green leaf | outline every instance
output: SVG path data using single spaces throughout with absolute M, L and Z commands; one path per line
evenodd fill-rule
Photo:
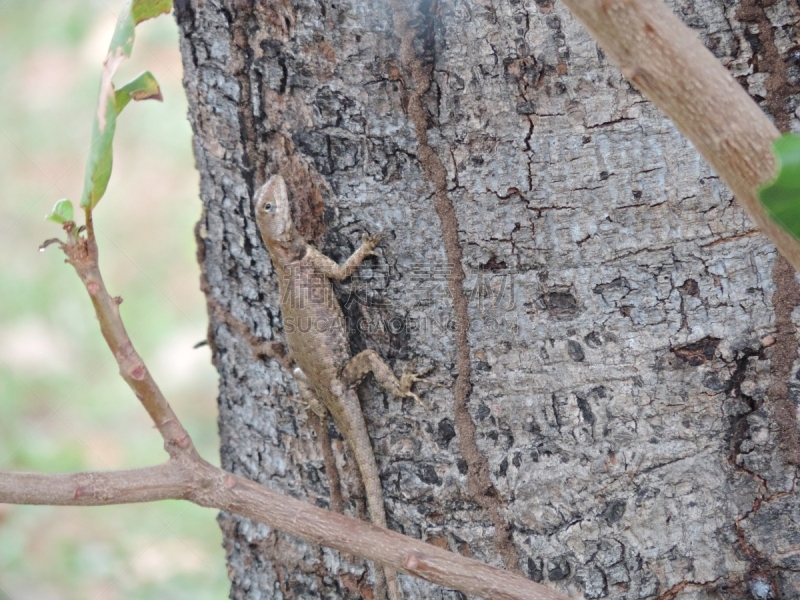
M 104 118 L 102 124 L 97 114 L 94 119 L 92 131 L 92 141 L 86 168 L 83 193 L 81 198 L 80 207 L 93 209 L 105 193 L 109 181 L 113 163 L 112 144 L 116 126 L 117 111 L 114 96 L 109 100 L 104 103 Z
M 129 0 L 119 15 L 115 31 L 108 52 L 109 56 L 123 55 L 126 59 L 131 55 L 135 34 L 135 26 L 143 21 L 169 12 L 172 7 L 172 0 Z
M 777 175 L 771 183 L 761 187 L 758 191 L 759 198 L 767 213 L 770 217 L 796 238 L 800 240 L 800 136 L 793 134 L 785 134 L 773 143 L 773 149 L 777 163 Z
M 173 0 L 134 0 L 132 10 L 133 17 L 137 25 L 142 21 L 159 16 L 159 15 L 169 13 L 172 8 Z
M 154 76 L 149 71 L 145 71 L 127 84 L 115 92 L 115 103 L 118 116 L 131 100 L 140 101 L 150 99 L 158 100 L 159 101 L 163 100 L 159 85 Z
M 167 12 L 172 8 L 172 0 L 129 0 L 121 12 L 103 66 L 98 105 L 92 128 L 92 143 L 86 169 L 83 191 L 80 202 L 81 207 L 91 210 L 95 207 L 106 191 L 113 164 L 112 147 L 117 117 L 123 108 L 132 100 L 161 99 L 160 88 L 150 72 L 144 73 L 116 92 L 112 80 L 121 64 L 131 55 L 135 34 L 135 26 L 142 21 Z
M 66 198 L 58 201 L 53 208 L 50 214 L 46 216 L 46 219 L 53 221 L 60 224 L 73 220 L 73 204 Z
M 109 46 L 106 60 L 104 64 L 104 68 L 109 67 L 110 58 L 120 56 L 127 58 L 131 56 L 135 34 L 135 23 L 129 2 L 123 9 L 118 18 L 117 24 Z M 119 66 L 117 65 L 114 70 Z

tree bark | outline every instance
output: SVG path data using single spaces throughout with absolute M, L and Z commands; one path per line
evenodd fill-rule
M 358 389 L 381 470 L 389 527 L 587 598 L 800 598 L 800 504 L 795 488 L 800 451 L 798 432 L 797 278 L 676 128 L 624 80 L 562 3 L 482 2 L 283 2 L 175 0 L 204 212 L 198 227 L 199 254 L 211 316 L 209 337 L 219 375 L 222 467 L 322 507 L 341 500 L 330 486 L 325 456 L 290 375 L 275 361 L 254 361 L 248 340 L 221 316 L 229 312 L 262 341 L 282 340 L 276 278 L 255 226 L 249 198 L 268 175 L 280 172 L 288 182 L 298 228 L 325 253 L 341 262 L 367 232 L 388 234 L 376 258 L 336 290 L 347 315 L 352 351 L 373 348 L 398 369 L 415 356 L 434 369 L 418 387 L 426 404 L 393 401 L 369 380 Z M 689 0 L 671 6 L 784 130 L 798 127 L 797 4 Z M 370 598 L 372 574 L 367 564 L 222 513 L 233 598 Z M 356 467 L 339 434 L 329 425 L 335 463 L 341 471 L 344 512 L 366 516 Z M 406 598 L 458 598 L 460 594 L 401 576 Z

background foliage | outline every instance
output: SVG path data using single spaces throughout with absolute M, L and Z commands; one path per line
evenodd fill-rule
M 58 251 L 37 252 L 37 245 L 56 234 L 56 227 L 43 219 L 59 197 L 80 198 L 101 66 L 122 0 L 0 0 L 0 173 L 0 469 L 56 471 L 127 468 L 152 464 L 165 459 L 160 438 L 120 377 L 99 332 L 86 292 Z M 124 82 L 148 68 L 160 82 L 165 102 L 131 103 L 120 117 L 115 145 L 115 167 L 105 200 L 94 213 L 102 265 L 110 292 L 123 296 L 122 313 L 133 339 L 206 458 L 218 456 L 215 416 L 216 379 L 207 348 L 193 350 L 192 345 L 205 338 L 206 319 L 191 231 L 200 211 L 175 26 L 170 16 L 140 24 L 133 56 L 114 80 Z M 92 508 L 0 506 L 0 600 L 47 599 L 181 598 L 206 599 L 227 597 L 228 585 L 215 514 L 184 502 Z

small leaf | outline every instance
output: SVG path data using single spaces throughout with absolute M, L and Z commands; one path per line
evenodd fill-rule
M 117 115 L 116 104 L 112 97 L 111 101 L 106 103 L 105 110 L 105 129 L 101 130 L 98 117 L 94 120 L 92 132 L 92 142 L 86 168 L 83 192 L 80 203 L 80 207 L 93 209 L 105 193 L 111 173 L 113 163 L 112 144 L 116 126 L 116 119 Z
M 140 101 L 150 99 L 161 101 L 163 100 L 158 83 L 153 75 L 149 71 L 145 71 L 127 84 L 115 92 L 115 103 L 118 116 L 131 100 Z
M 60 224 L 73 220 L 73 204 L 67 199 L 61 199 L 54 206 L 50 214 L 46 216 L 46 219 L 53 221 Z
M 172 9 L 172 0 L 129 0 L 120 13 L 117 23 L 102 70 L 98 105 L 92 129 L 92 143 L 85 173 L 84 188 L 79 205 L 84 208 L 93 209 L 105 193 L 113 165 L 112 144 L 116 126 L 116 119 L 120 112 L 131 100 L 160 99 L 161 95 L 155 78 L 147 71 L 116 92 L 112 79 L 121 64 L 131 55 L 135 34 L 135 26 L 142 21 L 167 12 Z
M 800 136 L 793 134 L 785 134 L 773 143 L 773 151 L 776 157 L 777 165 L 777 175 L 771 183 L 761 187 L 758 191 L 759 198 L 767 213 L 770 217 L 796 238 L 800 240 Z
M 131 56 L 133 44 L 135 37 L 135 23 L 132 15 L 130 11 L 130 6 L 126 6 L 120 14 L 109 47 L 105 64 L 109 64 L 109 57 L 120 56 L 127 59 Z M 115 71 L 119 65 L 114 68 Z
M 109 48 L 108 55 L 112 56 L 120 54 L 126 58 L 130 57 L 135 36 L 135 26 L 143 21 L 169 12 L 172 7 L 172 0 L 129 0 L 119 15 L 116 27 Z
M 168 13 L 172 8 L 173 0 L 134 0 L 132 10 L 134 20 L 137 25 L 142 21 L 159 16 L 159 15 Z

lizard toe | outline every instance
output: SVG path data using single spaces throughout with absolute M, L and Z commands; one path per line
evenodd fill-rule
M 425 409 L 429 411 L 432 410 L 431 405 L 420 397 L 420 396 L 413 392 L 408 391 L 404 393 L 404 397 L 411 398 L 419 404 Z

